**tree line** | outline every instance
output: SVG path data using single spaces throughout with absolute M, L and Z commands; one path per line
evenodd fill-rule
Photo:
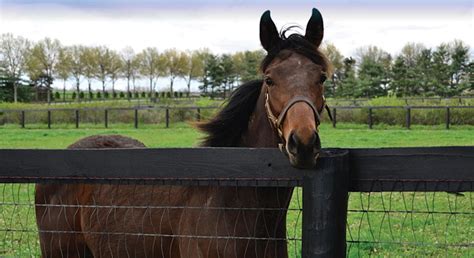
M 149 47 L 137 53 L 130 46 L 118 51 L 102 46 L 89 46 L 79 45 L 65 46 L 57 39 L 45 38 L 37 42 L 33 42 L 23 37 L 8 33 L 0 35 L 0 85 L 10 85 L 13 102 L 19 101 L 19 89 L 24 85 L 42 87 L 48 91 L 48 102 L 50 97 L 51 86 L 54 80 L 62 80 L 64 95 L 67 81 L 73 80 L 78 101 L 82 83 L 86 82 L 88 95 L 92 98 L 92 84 L 95 80 L 101 84 L 102 96 L 109 90 L 116 96 L 115 84 L 119 80 L 126 80 L 128 97 L 140 86 L 136 82 L 146 80 L 150 96 L 156 91 L 158 78 L 167 78 L 169 82 L 169 92 L 174 96 L 174 82 L 178 77 L 186 81 L 188 94 L 193 81 L 198 82 L 202 95 L 211 96 L 221 95 L 226 96 L 239 84 L 262 77 L 258 72 L 260 63 L 265 54 L 262 50 L 244 51 L 231 54 L 215 54 L 207 49 L 181 51 L 174 49 L 167 49 L 160 52 L 156 47 Z M 322 50 L 327 56 L 333 67 L 332 75 L 326 83 L 326 96 L 331 97 L 369 97 L 392 95 L 408 97 L 417 95 L 428 96 L 451 96 L 472 93 L 473 89 L 472 77 L 474 66 L 470 56 L 470 47 L 461 41 L 456 40 L 449 43 L 443 43 L 433 49 L 425 47 L 421 44 L 407 43 L 395 58 L 379 47 L 369 46 L 357 49 L 355 57 L 344 57 L 334 44 L 326 44 Z
M 63 46 L 59 40 L 47 38 L 34 43 L 23 37 L 8 33 L 0 35 L 0 81 L 12 88 L 13 101 L 18 102 L 18 89 L 23 85 L 26 77 L 29 85 L 43 88 L 50 91 L 54 80 L 61 80 L 63 84 L 63 95 L 65 95 L 67 82 L 73 79 L 77 100 L 81 94 L 81 85 L 86 81 L 89 98 L 93 98 L 92 87 L 93 80 L 101 84 L 102 96 L 106 96 L 109 90 L 116 96 L 115 84 L 119 79 L 126 80 L 128 94 L 130 98 L 139 86 L 136 81 L 145 80 L 151 97 L 157 88 L 157 81 L 160 77 L 169 79 L 169 96 L 174 97 L 174 83 L 177 78 L 181 78 L 186 81 L 188 94 L 191 90 L 191 82 L 196 81 L 201 82 L 200 90 L 206 95 L 213 95 L 231 92 L 237 81 L 246 81 L 258 78 L 258 71 L 259 63 L 264 53 L 260 51 L 245 51 L 232 54 L 217 55 L 206 49 L 181 51 L 174 49 L 167 49 L 161 52 L 155 47 L 149 47 L 137 53 L 130 46 L 118 51 L 102 46 L 85 46 L 81 45 Z M 52 94 L 48 93 L 48 101 Z

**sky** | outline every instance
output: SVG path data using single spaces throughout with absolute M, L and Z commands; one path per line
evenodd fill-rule
M 131 45 L 137 52 L 152 45 L 160 50 L 176 48 L 181 50 L 207 48 L 216 53 L 230 53 L 238 51 L 261 49 L 258 32 L 260 15 L 266 10 L 271 10 L 272 17 L 278 28 L 290 24 L 297 24 L 305 28 L 313 7 L 318 8 L 323 16 L 325 27 L 324 42 L 331 42 L 346 56 L 354 56 L 357 48 L 375 44 L 393 55 L 397 55 L 406 42 L 418 42 L 433 48 L 441 43 L 459 39 L 474 47 L 474 0 L 398 0 L 355 0 L 294 1 L 282 0 L 265 1 L 245 0 L 234 1 L 228 0 L 204 0 L 200 1 L 178 0 L 171 1 L 131 0 L 85 0 L 81 1 L 65 0 L 0 0 L 0 34 L 10 32 L 36 41 L 45 37 L 58 38 L 64 45 L 81 44 L 93 46 L 104 45 L 117 50 Z M 178 88 L 184 86 L 184 82 L 177 82 Z M 168 81 L 160 81 L 158 85 L 166 85 Z M 123 81 L 117 87 L 123 87 Z

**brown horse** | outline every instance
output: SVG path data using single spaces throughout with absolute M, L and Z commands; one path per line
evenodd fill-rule
M 36 190 L 36 215 L 40 238 L 41 252 L 44 257 L 206 257 L 287 257 L 286 228 L 286 212 L 294 188 L 274 187 L 262 187 L 174 186 L 74 184 L 38 184 Z M 308 23 L 305 35 L 293 34 L 287 37 L 284 32 L 278 33 L 268 10 L 262 15 L 260 25 L 260 41 L 268 54 L 262 62 L 261 69 L 265 79 L 243 84 L 234 92 L 225 107 L 210 121 L 197 126 L 207 134 L 202 146 L 221 147 L 280 147 L 294 167 L 309 168 L 315 165 L 320 149 L 318 130 L 320 115 L 324 108 L 323 85 L 328 69 L 328 62 L 318 49 L 323 37 L 323 20 L 318 10 L 314 9 Z M 119 136 L 90 136 L 75 143 L 68 148 L 145 148 L 143 144 L 130 138 Z

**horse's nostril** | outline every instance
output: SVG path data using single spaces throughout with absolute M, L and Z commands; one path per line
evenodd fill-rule
M 297 137 L 295 133 L 292 132 L 289 137 L 288 142 L 288 150 L 291 154 L 296 155 L 298 151 L 298 142 L 299 142 Z

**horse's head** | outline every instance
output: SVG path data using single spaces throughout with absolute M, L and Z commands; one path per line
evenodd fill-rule
M 266 11 L 261 17 L 260 26 L 260 36 L 261 44 L 268 53 L 262 63 L 262 70 L 264 77 L 262 92 L 265 96 L 265 108 L 271 124 L 278 134 L 280 139 L 280 148 L 289 158 L 291 164 L 296 167 L 309 168 L 314 166 L 319 155 L 321 145 L 318 128 L 321 120 L 320 115 L 325 106 L 323 83 L 327 77 L 328 67 L 327 59 L 317 50 L 323 38 L 323 21 L 320 12 L 314 8 L 306 29 L 305 35 L 293 34 L 288 37 L 283 33 L 279 34 L 270 16 L 270 11 Z

